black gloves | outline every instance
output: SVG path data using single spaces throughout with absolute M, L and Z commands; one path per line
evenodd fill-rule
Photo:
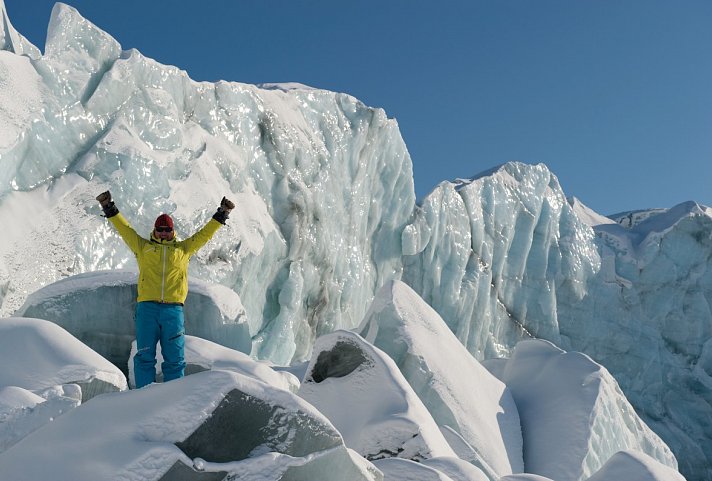
M 103 210 L 106 217 L 109 218 L 118 215 L 119 211 L 112 200 L 110 191 L 105 191 L 97 196 L 96 199 L 100 204 Z
M 217 211 L 213 216 L 213 218 L 222 224 L 225 224 L 225 221 L 229 218 L 229 214 L 235 207 L 234 203 L 225 197 L 223 197 L 220 206 Z

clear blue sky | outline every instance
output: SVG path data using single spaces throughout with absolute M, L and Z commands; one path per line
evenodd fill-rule
M 341 1 L 175 0 L 68 0 L 80 13 L 116 38 L 124 49 L 136 48 L 150 58 L 185 69 L 194 80 L 228 80 L 251 83 L 292 81 L 350 94 L 396 118 L 414 163 L 416 194 L 420 199 L 441 181 L 473 175 L 509 160 L 548 164 L 566 191 L 602 214 L 649 207 L 668 207 L 690 199 L 712 207 L 712 0 L 487 0 L 456 1 L 382 0 Z M 4 0 L 13 25 L 42 50 L 53 1 L 48 0 Z

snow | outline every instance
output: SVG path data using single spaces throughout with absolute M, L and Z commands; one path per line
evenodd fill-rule
M 324 417 L 305 402 L 290 393 L 233 372 L 212 371 L 197 374 L 162 385 L 153 385 L 140 390 L 104 395 L 74 409 L 27 437 L 0 456 L 0 473 L 15 481 L 45 479 L 65 480 L 134 479 L 159 479 L 176 463 L 183 463 L 191 471 L 195 458 L 201 458 L 203 470 L 239 474 L 244 462 L 253 473 L 255 461 L 264 467 L 265 457 L 269 456 L 272 473 L 250 479 L 274 479 L 294 466 L 324 463 L 334 468 L 363 472 L 346 451 L 339 435 Z M 229 413 L 235 410 L 251 411 L 256 420 L 263 415 L 272 422 L 269 428 L 243 421 L 238 417 L 219 414 L 221 408 Z M 210 444 L 195 447 L 193 438 L 207 435 Z M 89 426 L 102 428 L 101 436 L 85 436 Z M 374 479 L 368 475 L 350 479 Z M 223 402 L 226 398 L 233 399 L 232 404 Z
M 15 386 L 34 391 L 46 389 L 58 385 L 73 383 L 85 385 L 88 391 L 94 395 L 92 384 L 102 385 L 107 391 L 124 390 L 128 388 L 125 377 L 119 369 L 55 324 L 44 320 L 18 317 L 0 319 L 0 354 L 4 362 L 0 363 L 0 386 Z M 90 397 L 84 397 L 85 402 Z
M 673 469 L 677 470 L 677 461 L 668 447 L 637 415 L 608 371 L 581 353 L 566 353 L 545 340 L 520 341 L 504 369 L 503 380 L 512 391 L 520 415 L 524 437 L 524 465 L 526 473 L 534 473 L 560 481 L 573 481 L 586 479 L 601 468 L 603 463 L 619 451 L 630 450 L 648 454 Z
M 35 329 L 25 350 L 10 342 L 0 353 L 6 365 L 0 385 L 2 468 L 70 471 L 56 479 L 82 479 L 90 470 L 119 479 L 193 475 L 194 464 L 206 471 L 242 472 L 244 479 L 315 479 L 334 471 L 354 479 L 381 479 L 381 472 L 352 448 L 374 440 L 358 437 L 355 426 L 376 430 L 395 414 L 404 427 L 433 420 L 441 434 L 428 427 L 427 445 L 441 454 L 443 439 L 451 448 L 440 464 L 396 459 L 381 460 L 387 480 L 413 472 L 417 479 L 537 479 L 523 458 L 522 445 L 531 435 L 548 441 L 534 462 L 605 481 L 623 469 L 626 479 L 674 479 L 667 452 L 645 423 L 676 453 L 680 471 L 693 481 L 712 477 L 712 331 L 711 210 L 696 203 L 616 215 L 613 223 L 574 198 L 569 203 L 555 175 L 543 164 L 506 163 L 468 179 L 444 182 L 416 206 L 410 157 L 395 120 L 350 96 L 296 84 L 249 85 L 233 82 L 193 82 L 185 72 L 128 50 L 69 6 L 57 3 L 52 13 L 44 56 L 14 29 L 0 0 L 0 223 L 8 227 L 0 240 L 0 316 L 30 315 L 23 307 L 46 306 L 32 315 L 67 324 L 68 331 L 47 342 L 48 328 Z M 260 385 L 292 397 L 298 383 L 287 373 L 304 371 L 320 338 L 339 329 L 355 329 L 364 321 L 359 344 L 379 368 L 350 374 L 370 386 L 382 382 L 385 400 L 407 400 L 402 410 L 378 403 L 379 393 L 358 412 L 375 418 L 350 418 L 338 391 L 362 400 L 371 391 L 331 378 L 325 381 L 321 409 L 347 432 L 347 444 L 298 456 L 272 451 L 225 463 L 199 456 L 184 458 L 173 444 L 129 435 L 139 417 L 158 432 L 167 428 L 142 415 L 142 402 L 182 406 L 201 420 L 223 394 L 202 386 L 200 379 L 221 379 L 218 385 Z M 135 269 L 135 259 L 102 216 L 94 196 L 108 188 L 137 231 L 147 236 L 157 214 L 173 214 L 179 238 L 190 235 L 208 220 L 224 195 L 237 202 L 229 222 L 190 262 L 191 296 L 185 309 L 193 334 L 188 351 L 196 371 L 183 382 L 160 384 L 138 392 L 97 395 L 80 406 L 87 385 L 72 378 L 106 362 L 126 371 L 133 328 L 132 280 L 119 281 L 124 269 Z M 532 373 L 522 407 L 516 401 L 516 350 L 536 337 L 560 347 L 540 372 Z M 566 404 L 545 427 L 530 422 L 530 406 Z M 46 341 L 56 359 L 34 354 L 31 347 Z M 33 445 L 46 435 L 67 452 Z M 562 444 L 579 454 L 560 458 L 552 446 Z M 69 354 L 90 363 L 65 370 Z M 543 388 L 559 378 L 571 383 L 569 389 Z M 314 419 L 327 419 L 314 407 L 304 405 Z M 34 462 L 38 455 L 54 461 L 54 467 Z M 106 444 L 84 431 L 107 433 Z M 476 470 L 464 470 L 453 454 Z M 79 467 L 68 465 L 77 458 L 88 461 Z M 380 351 L 393 359 L 400 377 Z M 584 384 L 582 371 L 594 376 Z
M 326 415 L 343 436 L 347 445 L 369 460 L 396 457 L 418 461 L 440 456 L 456 457 L 429 412 L 407 382 L 393 360 L 385 353 L 364 341 L 359 335 L 348 331 L 337 331 L 318 339 L 299 395 Z
M 124 370 L 130 355 L 131 343 L 134 338 L 134 319 L 137 277 L 137 272 L 130 270 L 96 271 L 65 278 L 42 288 L 30 295 L 23 306 L 17 311 L 17 315 L 47 319 L 63 327 L 103 356 Z M 249 352 L 251 347 L 249 322 L 239 296 L 227 287 L 189 278 L 189 292 L 184 311 L 186 322 L 186 333 L 219 342 L 223 345 L 237 350 Z
M 296 376 L 286 371 L 275 371 L 268 362 L 254 360 L 246 354 L 198 337 L 185 335 L 185 348 L 186 374 L 192 374 L 198 372 L 210 370 L 223 370 L 237 372 L 243 375 L 248 376 L 275 387 L 293 392 L 298 392 L 300 383 Z M 136 341 L 134 340 L 131 346 L 131 354 L 128 361 L 129 381 L 131 388 L 135 387 L 133 359 L 136 353 Z M 160 345 L 157 346 L 157 361 L 156 368 L 158 381 L 162 381 L 161 364 L 163 360 Z
M 675 470 L 662 464 L 642 453 L 634 451 L 621 451 L 611 457 L 600 471 L 590 477 L 588 481 L 604 481 L 622 479 L 633 479 L 641 481 L 681 481 L 685 479 Z
M 460 435 L 473 450 L 473 459 L 468 459 L 492 477 L 523 471 L 522 450 L 522 437 L 518 412 L 509 389 L 480 365 L 460 343 L 437 313 L 420 298 L 412 289 L 402 282 L 394 281 L 384 286 L 379 292 L 360 329 L 365 339 L 378 347 L 393 358 L 405 377 L 432 414 L 439 426 L 449 427 Z M 472 397 L 477 397 L 477 403 L 472 403 Z

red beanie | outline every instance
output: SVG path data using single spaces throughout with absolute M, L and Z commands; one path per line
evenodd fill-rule
M 156 220 L 154 226 L 155 227 L 170 227 L 172 230 L 174 227 L 173 219 L 167 214 L 161 214 Z

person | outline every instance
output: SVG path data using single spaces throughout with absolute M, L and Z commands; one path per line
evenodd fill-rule
M 183 307 L 188 291 L 188 278 L 187 271 L 190 257 L 206 244 L 226 221 L 235 205 L 224 196 L 217 211 L 203 228 L 189 238 L 181 241 L 176 239 L 173 219 L 167 214 L 161 214 L 155 221 L 149 240 L 138 235 L 112 201 L 111 193 L 107 190 L 96 197 L 106 217 L 114 226 L 123 240 L 136 257 L 139 269 L 137 302 L 135 316 L 137 350 L 134 360 L 135 385 L 139 388 L 155 382 L 156 346 L 160 342 L 163 358 L 162 369 L 164 382 L 183 377 L 185 368 L 184 351 L 184 320 Z

